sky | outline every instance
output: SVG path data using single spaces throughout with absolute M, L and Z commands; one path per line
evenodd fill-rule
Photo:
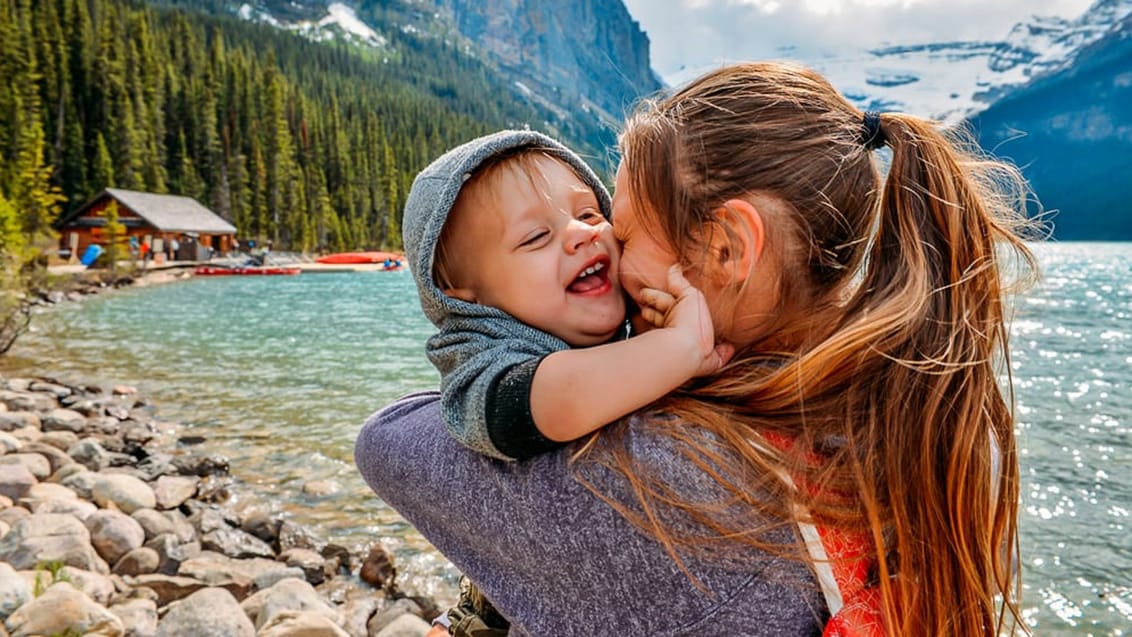
M 1077 19 L 1094 0 L 624 0 L 626 7 L 650 37 L 652 68 L 671 85 L 703 68 L 726 61 L 790 57 L 804 61 L 848 47 L 855 49 L 891 44 L 917 44 L 940 41 L 1003 39 L 1015 24 L 1033 15 Z

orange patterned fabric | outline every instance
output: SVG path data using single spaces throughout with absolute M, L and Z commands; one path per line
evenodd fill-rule
M 868 586 L 872 539 L 866 532 L 851 532 L 839 529 L 817 526 L 817 532 L 826 557 L 822 562 L 827 563 L 838 591 L 825 591 L 827 600 L 841 598 L 842 604 L 840 608 L 830 608 L 831 617 L 823 632 L 823 637 L 870 637 L 884 635 L 880 593 L 879 588 Z M 764 433 L 763 437 L 770 444 L 782 450 L 789 450 L 793 445 L 793 439 L 779 434 Z M 814 463 L 819 461 L 816 456 L 811 456 Z

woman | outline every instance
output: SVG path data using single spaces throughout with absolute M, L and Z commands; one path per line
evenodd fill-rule
M 1017 562 L 1010 560 L 1015 542 L 1018 477 L 1011 411 L 996 381 L 1006 362 L 1005 259 L 1017 259 L 1014 272 L 1031 272 L 1033 260 L 1016 233 L 1023 192 L 1016 171 L 965 152 L 929 122 L 905 115 L 862 113 L 810 70 L 767 62 L 724 67 L 641 109 L 625 124 L 614 201 L 614 228 L 623 245 L 621 283 L 638 302 L 645 287 L 662 288 L 668 266 L 677 262 L 708 300 L 719 341 L 734 344 L 737 354 L 717 375 L 690 383 L 649 410 L 606 428 L 586 442 L 521 463 L 503 464 L 468 453 L 445 436 L 434 394 L 408 397 L 368 421 L 359 438 L 355 460 L 372 488 L 483 589 L 519 635 L 818 635 L 836 611 L 830 634 L 997 635 L 1017 625 Z M 885 145 L 893 152 L 888 178 L 882 183 L 872 151 Z

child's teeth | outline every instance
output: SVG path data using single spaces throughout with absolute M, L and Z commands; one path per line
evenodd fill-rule
M 602 263 L 598 263 L 583 270 L 581 274 L 579 278 L 591 275 L 599 271 L 604 267 Z

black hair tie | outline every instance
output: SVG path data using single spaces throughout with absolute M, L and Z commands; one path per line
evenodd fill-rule
M 863 128 L 862 143 L 867 150 L 876 150 L 886 145 L 887 139 L 881 127 L 880 113 L 871 111 L 865 111 L 863 118 Z

